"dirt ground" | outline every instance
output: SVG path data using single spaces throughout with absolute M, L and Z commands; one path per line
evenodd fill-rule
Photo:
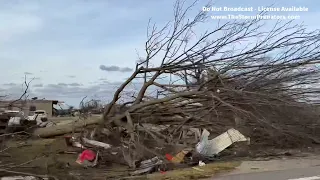
M 80 151 L 80 150 L 74 154 L 66 154 L 61 152 L 68 151 L 74 151 L 75 149 L 67 146 L 63 137 L 57 137 L 54 139 L 31 139 L 11 140 L 7 142 L 6 146 L 10 148 L 1 150 L 1 166 L 11 167 L 11 169 L 38 174 L 51 174 L 61 178 L 62 179 L 85 179 L 89 177 L 92 179 L 116 179 L 120 176 L 124 177 L 129 176 L 129 169 L 125 166 L 114 164 L 110 165 L 107 167 L 85 168 L 75 162 Z M 135 179 L 197 179 L 210 177 L 216 173 L 219 173 L 232 170 L 239 166 L 242 170 L 255 168 L 259 168 L 259 161 L 247 161 L 241 164 L 242 158 L 232 158 L 232 161 L 215 162 L 202 167 L 197 167 L 203 170 L 188 168 L 161 173 L 147 174 L 149 175 L 135 177 Z M 279 159 L 274 161 L 280 161 L 284 158 L 278 158 Z M 310 163 L 304 160 L 305 164 L 310 164 Z M 274 167 L 274 165 L 270 165 L 269 168 Z M 313 163 L 320 163 L 320 160 Z M 129 178 L 120 178 L 124 180 Z
M 85 168 L 75 162 L 80 151 L 80 150 L 74 154 L 65 154 L 64 151 L 74 151 L 75 149 L 67 146 L 63 137 L 58 137 L 54 139 L 31 139 L 11 140 L 6 143 L 7 148 L 2 150 L 0 166 L 6 167 L 10 167 L 10 169 L 20 171 L 38 174 L 47 174 L 54 175 L 61 179 L 117 179 L 119 176 L 126 177 L 130 176 L 128 167 L 122 165 L 112 164 L 107 167 Z M 165 174 L 161 173 L 148 174 L 148 175 L 135 177 L 134 179 L 197 179 L 209 177 L 218 172 L 230 170 L 234 168 L 240 164 L 240 162 L 227 162 L 225 163 L 222 162 L 218 163 L 214 163 L 200 168 L 203 170 L 197 170 L 189 168 L 167 172 Z M 0 176 L 9 175 L 7 174 L 0 173 Z M 129 179 L 127 178 L 119 178 L 122 179 Z
M 125 165 L 114 164 L 100 165 L 94 168 L 85 168 L 75 162 L 81 150 L 76 148 L 68 147 L 63 136 L 52 139 L 30 138 L 16 135 L 6 142 L 5 146 L 0 148 L 0 168 L 4 168 L 12 170 L 44 175 L 48 174 L 53 175 L 60 179 L 94 179 L 98 180 L 107 179 L 153 179 L 160 180 L 164 179 L 168 180 L 181 179 L 187 180 L 192 179 L 198 179 L 212 177 L 214 174 L 236 170 L 231 172 L 253 171 L 262 170 L 268 168 L 282 168 L 271 165 L 283 160 L 283 158 L 305 158 L 315 154 L 320 154 L 319 148 L 313 148 L 289 150 L 278 149 L 266 149 L 260 152 L 252 152 L 251 147 L 240 145 L 245 148 L 236 148 L 239 150 L 230 149 L 226 149 L 221 155 L 220 159 L 210 164 L 194 169 L 190 167 L 161 173 L 155 173 L 142 176 L 133 177 L 129 175 L 130 169 Z M 53 120 L 58 123 L 69 123 L 78 118 L 67 121 L 60 118 Z M 272 162 L 269 166 L 265 164 L 259 164 L 259 162 L 271 160 L 270 159 L 278 162 Z M 311 164 L 307 161 L 299 161 L 300 163 Z M 0 173 L 0 177 L 8 174 Z M 318 161 L 312 163 L 320 163 L 320 157 Z M 256 161 L 247 161 L 252 159 Z M 284 164 L 282 166 L 288 166 Z
M 1 165 L 5 165 L 10 167 L 13 162 L 13 169 L 22 171 L 26 172 L 30 172 L 38 174 L 52 174 L 59 177 L 63 179 L 78 179 L 77 176 L 85 176 L 86 174 L 90 174 L 93 176 L 97 174 L 107 177 L 109 176 L 114 177 L 119 175 L 119 172 L 112 173 L 108 172 L 107 174 L 99 169 L 86 169 L 80 165 L 75 162 L 80 151 L 76 152 L 74 150 L 74 148 L 68 148 L 63 137 L 59 137 L 55 139 L 31 139 L 19 141 L 12 140 L 7 142 L 6 146 L 11 148 L 6 149 L 1 153 L 3 157 L 1 157 Z M 122 169 L 125 173 L 125 167 L 117 167 L 118 170 Z M 74 154 L 67 154 L 63 152 L 70 151 L 75 153 Z

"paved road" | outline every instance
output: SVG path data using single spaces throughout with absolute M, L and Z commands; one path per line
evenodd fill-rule
M 317 167 L 301 168 L 297 169 L 293 169 L 276 171 L 262 172 L 256 173 L 252 173 L 233 175 L 229 175 L 213 178 L 213 180 L 320 180 L 320 168 L 318 165 Z

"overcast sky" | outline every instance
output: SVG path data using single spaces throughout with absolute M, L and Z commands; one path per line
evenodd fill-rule
M 72 105 L 77 105 L 84 96 L 95 97 L 106 101 L 110 99 L 116 87 L 130 75 L 137 59 L 137 51 L 141 54 L 146 38 L 146 27 L 150 18 L 160 26 L 172 18 L 173 0 L 69 0 L 53 0 L 49 1 L 29 0 L 0 0 L 0 78 L 0 94 L 8 94 L 13 96 L 21 93 L 25 74 L 29 78 L 35 78 L 30 87 L 31 92 L 30 96 L 36 96 L 40 98 L 53 99 L 64 101 Z M 250 7 L 267 6 L 275 2 L 274 6 L 304 6 L 309 8 L 309 12 L 296 12 L 290 14 L 302 16 L 296 23 L 304 22 L 310 30 L 319 28 L 320 3 L 316 1 L 296 0 L 259 1 L 255 0 L 222 0 L 214 2 L 216 7 L 225 6 L 229 7 L 246 6 Z M 194 11 L 202 10 L 202 6 L 206 4 L 207 0 L 200 0 Z M 213 27 L 218 21 L 212 20 L 204 27 L 208 28 Z

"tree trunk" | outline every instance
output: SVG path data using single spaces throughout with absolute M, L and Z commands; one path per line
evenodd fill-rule
M 78 121 L 74 123 L 67 124 L 54 126 L 44 128 L 40 128 L 36 129 L 33 133 L 33 136 L 42 137 L 42 138 L 46 138 L 54 136 L 63 135 L 69 133 L 71 133 L 73 130 L 76 131 L 80 128 L 84 127 L 88 125 L 98 124 L 103 122 L 103 119 L 101 118 L 91 118 L 93 119 L 88 119 L 82 122 L 82 120 Z

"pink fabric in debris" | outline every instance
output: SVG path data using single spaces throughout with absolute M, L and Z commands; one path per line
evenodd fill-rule
M 90 150 L 84 150 L 80 155 L 79 159 L 81 163 L 85 160 L 92 161 L 94 160 L 96 156 L 95 152 L 94 152 Z

